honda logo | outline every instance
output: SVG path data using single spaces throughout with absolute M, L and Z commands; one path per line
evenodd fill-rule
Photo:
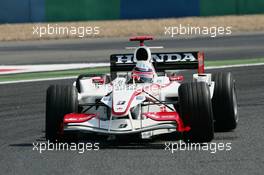
M 171 53 L 167 54 L 152 54 L 152 62 L 167 62 L 165 63 L 174 62 L 190 62 L 197 61 L 197 60 L 193 53 Z M 136 58 L 135 60 L 132 54 L 127 54 L 125 55 L 115 55 L 116 59 L 116 64 L 132 64 L 136 62 Z

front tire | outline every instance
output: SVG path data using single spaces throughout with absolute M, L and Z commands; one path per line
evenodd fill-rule
M 64 115 L 69 113 L 78 112 L 78 105 L 77 92 L 76 88 L 72 86 L 60 85 L 52 85 L 47 89 L 46 100 L 46 139 L 52 141 L 58 141 L 61 139 L 63 132 L 63 121 Z
M 182 119 L 185 126 L 189 126 L 191 128 L 189 132 L 184 133 L 184 142 L 194 142 L 198 143 L 209 142 L 214 138 L 213 115 L 209 88 L 207 84 L 203 82 L 193 82 L 191 83 L 185 83 L 180 86 L 178 91 L 179 95 L 179 103 L 180 115 Z
M 213 109 L 215 124 L 215 130 L 218 131 L 229 131 L 235 129 L 237 125 L 238 119 L 238 112 L 236 91 L 235 86 L 235 82 L 231 73 L 229 72 L 227 73 L 222 72 L 214 74 L 213 73 L 212 79 L 215 83 L 215 85 L 213 97 L 212 101 Z

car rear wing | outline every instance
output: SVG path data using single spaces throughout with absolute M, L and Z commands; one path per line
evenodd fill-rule
M 190 69 L 197 69 L 199 74 L 200 73 L 204 73 L 204 53 L 202 52 L 173 52 L 169 53 L 152 53 L 152 62 L 156 72 L 163 72 L 171 70 Z M 132 70 L 136 64 L 136 59 L 132 58 L 135 56 L 132 54 L 114 54 L 110 56 L 110 68 L 111 74 L 121 72 L 125 72 L 132 71 Z

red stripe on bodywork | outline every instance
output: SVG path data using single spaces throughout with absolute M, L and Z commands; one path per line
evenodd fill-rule
M 92 77 L 92 82 L 96 84 L 98 83 L 99 84 L 104 84 L 105 81 L 104 78 L 100 77 Z
M 81 123 L 89 120 L 95 117 L 96 115 L 97 114 L 92 114 L 76 113 L 69 113 L 71 114 L 66 114 L 64 117 L 64 121 L 63 119 L 64 124 L 71 123 Z
M 142 114 L 146 116 L 146 117 L 156 121 L 176 121 L 177 125 L 178 123 L 178 128 L 176 129 L 180 132 L 182 132 L 189 131 L 191 128 L 188 126 L 184 126 L 183 122 L 180 117 L 178 113 L 174 111 L 171 112 L 165 111 L 162 112 L 152 112 L 144 113 Z
M 204 65 L 204 53 L 202 52 L 198 52 L 198 74 L 203 74 L 205 72 Z
M 132 74 L 141 75 L 154 75 L 154 73 L 152 72 L 145 72 L 135 71 L 136 70 L 132 71 Z
M 169 76 L 170 81 L 183 81 L 184 80 L 184 76 L 180 75 L 175 75 L 177 76 Z
M 114 111 L 114 101 L 112 101 L 112 114 L 115 115 L 120 115 L 118 116 L 123 115 L 126 113 L 127 113 L 127 112 L 130 108 L 130 106 L 134 98 L 142 92 L 135 91 L 132 95 L 131 98 L 130 98 L 126 108 L 124 112 L 118 112 Z

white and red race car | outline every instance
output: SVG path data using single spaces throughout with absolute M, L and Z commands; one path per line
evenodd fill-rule
M 130 41 L 140 41 L 140 46 L 135 48 L 134 54 L 119 54 L 111 55 L 110 60 L 111 65 L 110 70 L 110 74 L 100 75 L 80 75 L 74 83 L 70 86 L 62 85 L 52 85 L 47 89 L 46 104 L 46 138 L 52 141 L 59 140 L 63 137 L 65 132 L 77 132 L 90 133 L 109 136 L 128 135 L 135 134 L 140 135 L 142 139 L 149 139 L 153 136 L 168 133 L 178 132 L 183 133 L 183 140 L 190 142 L 210 142 L 214 137 L 214 131 L 227 131 L 235 129 L 237 125 L 238 118 L 236 92 L 234 80 L 230 72 L 224 72 L 212 74 L 204 72 L 204 53 L 198 52 L 151 53 L 151 47 L 144 46 L 144 40 L 152 40 L 153 38 L 149 36 L 130 37 Z M 184 77 L 176 72 L 184 69 L 198 69 L 197 73 L 193 74 L 193 78 L 191 82 L 183 82 Z

